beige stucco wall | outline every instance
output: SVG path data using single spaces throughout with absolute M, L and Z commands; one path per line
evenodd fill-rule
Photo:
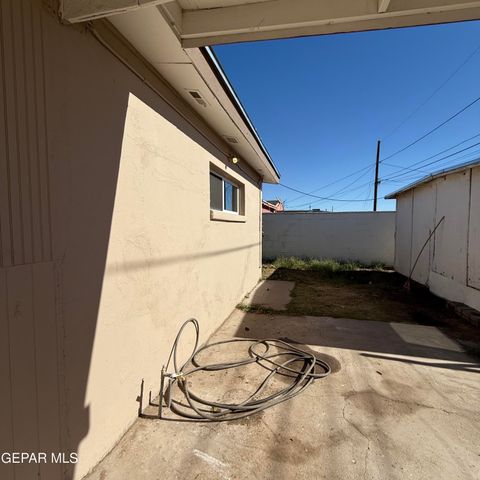
M 440 225 L 421 255 L 411 277 L 416 281 L 428 286 L 432 292 L 446 299 L 463 303 L 480 310 L 480 216 L 478 208 L 480 196 L 480 166 L 462 172 L 450 174 L 401 194 L 397 199 L 395 257 L 395 269 L 408 277 L 422 248 L 430 233 L 444 215 L 445 219 Z
M 2 156 L 0 168 L 9 173 L 1 178 L 3 188 L 14 193 L 19 184 L 21 192 L 1 204 L 2 260 L 0 272 L 0 329 L 2 376 L 1 417 L 1 451 L 78 451 L 79 463 L 72 466 L 16 466 L 16 478 L 67 478 L 80 478 L 102 458 L 136 418 L 137 397 L 142 377 L 147 391 L 158 389 L 160 370 L 180 323 L 193 316 L 200 320 L 202 341 L 219 326 L 242 296 L 256 284 L 260 275 L 260 183 L 246 164 L 241 165 L 248 175 L 233 167 L 204 133 L 209 130 L 198 120 L 202 133 L 188 121 L 148 87 L 84 29 L 61 26 L 56 18 L 36 3 L 2 1 L 3 45 L 7 50 L 15 39 L 16 48 L 2 62 L 3 71 L 15 70 L 17 78 L 42 85 L 35 98 L 36 109 L 11 96 L 4 112 L 16 127 L 1 131 L 10 152 Z M 212 163 L 245 185 L 245 223 L 233 223 L 209 220 L 209 168 Z M 14 468 L 1 465 L 0 478 L 13 479 Z M 17 139 L 27 127 L 24 156 L 14 154 L 22 146 Z M 14 92 L 13 76 L 0 91 Z M 33 28 L 39 41 L 28 41 Z M 16 83 L 17 92 L 30 86 Z

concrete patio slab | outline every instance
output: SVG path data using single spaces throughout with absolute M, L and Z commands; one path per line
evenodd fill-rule
M 234 337 L 243 338 L 275 337 L 306 344 L 308 349 L 331 363 L 334 372 L 328 377 L 317 381 L 298 397 L 246 419 L 226 423 L 206 424 L 139 419 L 114 449 L 87 478 L 93 480 L 234 479 L 238 480 L 265 479 L 368 479 L 477 480 L 480 469 L 480 369 L 478 364 L 435 327 L 322 317 L 297 317 L 251 314 L 236 310 L 210 340 L 211 342 Z M 198 393 L 216 398 L 241 398 L 258 379 L 254 370 L 231 370 L 221 378 L 215 377 L 192 378 L 193 388 Z M 212 351 L 213 361 L 238 356 L 240 352 L 229 347 L 228 351 Z
M 257 306 L 268 308 L 279 311 L 285 310 L 291 299 L 291 293 L 295 285 L 295 283 L 291 281 L 273 280 L 262 280 L 255 288 L 242 302 L 242 305 Z

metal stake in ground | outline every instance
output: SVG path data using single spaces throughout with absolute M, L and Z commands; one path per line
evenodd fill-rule
M 431 232 L 420 250 L 418 254 L 411 270 L 409 274 L 409 276 L 404 286 L 407 290 L 410 290 L 412 275 L 420 257 L 431 238 L 439 226 L 445 218 L 445 216 L 443 216 L 439 221 Z

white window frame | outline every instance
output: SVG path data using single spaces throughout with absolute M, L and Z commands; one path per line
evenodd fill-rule
M 210 207 L 211 210 L 223 212 L 235 215 L 240 215 L 240 195 L 241 187 L 230 179 L 223 176 L 215 171 L 210 170 L 210 175 L 213 175 L 222 180 L 222 209 L 220 210 Z M 237 211 L 225 209 L 225 182 L 229 183 L 236 188 L 236 199 Z

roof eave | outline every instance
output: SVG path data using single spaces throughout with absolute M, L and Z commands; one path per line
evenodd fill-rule
M 452 167 L 441 170 L 428 175 L 400 189 L 385 196 L 384 199 L 388 200 L 395 199 L 400 195 L 408 191 L 417 187 L 428 183 L 436 179 L 445 175 L 448 175 L 479 166 L 480 166 L 480 158 L 471 161 L 456 165 Z
M 245 125 L 253 136 L 261 151 L 264 157 L 262 160 L 265 165 L 273 174 L 273 183 L 278 183 L 280 179 L 280 174 L 276 166 L 270 156 L 257 131 L 249 117 L 240 100 L 236 93 L 234 88 L 229 81 L 218 59 L 213 50 L 208 46 L 206 47 L 201 47 L 200 50 L 206 59 L 222 87 L 242 119 Z

